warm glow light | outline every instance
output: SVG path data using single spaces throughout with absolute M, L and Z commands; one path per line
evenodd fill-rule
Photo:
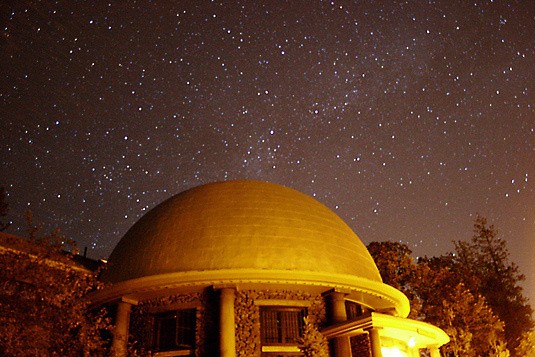
M 381 347 L 381 350 L 383 357 L 407 357 L 406 353 L 402 351 L 396 347 Z
M 411 337 L 408 342 L 408 346 L 412 348 L 413 347 L 415 346 L 415 341 L 414 337 Z

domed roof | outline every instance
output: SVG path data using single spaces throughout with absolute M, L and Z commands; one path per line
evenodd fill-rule
M 106 280 L 113 282 L 171 273 L 183 272 L 252 269 L 257 270 L 302 271 L 352 275 L 378 282 L 382 281 L 375 263 L 366 248 L 354 232 L 332 211 L 314 199 L 295 190 L 275 184 L 257 181 L 227 181 L 200 186 L 181 193 L 165 201 L 150 211 L 133 226 L 118 244 L 110 256 Z

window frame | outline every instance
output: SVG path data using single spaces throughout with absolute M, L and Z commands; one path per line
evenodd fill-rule
M 197 343 L 197 309 L 193 307 L 161 309 L 152 312 L 152 339 L 151 348 L 155 356 L 193 356 L 195 352 Z M 161 336 L 162 322 L 165 320 L 174 320 L 174 337 L 173 346 L 161 346 Z
M 300 345 L 297 339 L 303 338 L 305 326 L 303 318 L 308 316 L 308 305 L 300 304 L 293 305 L 285 304 L 283 306 L 277 305 L 260 304 L 259 308 L 260 322 L 260 335 L 262 356 L 302 356 Z M 266 317 L 268 313 L 276 313 L 276 315 L 267 319 L 271 319 L 271 338 L 275 335 L 276 341 L 271 340 L 266 336 L 270 334 L 266 332 Z
M 365 308 L 359 303 L 355 301 L 346 299 L 345 301 L 345 305 L 346 315 L 348 320 L 357 319 L 361 318 L 365 312 Z

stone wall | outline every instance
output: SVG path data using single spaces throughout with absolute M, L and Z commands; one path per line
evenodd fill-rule
M 371 357 L 371 347 L 368 334 L 363 334 L 355 336 L 350 338 L 351 349 L 353 357 Z
M 255 304 L 255 300 L 287 300 L 308 301 L 310 305 L 308 308 L 308 316 L 310 322 L 319 328 L 325 324 L 325 305 L 323 299 L 320 295 L 312 295 L 308 293 L 297 291 L 288 291 L 284 290 L 276 291 L 265 290 L 263 291 L 249 290 L 247 291 L 238 291 L 236 295 L 235 306 L 236 338 L 236 344 L 237 356 L 261 356 L 260 316 L 260 307 Z
M 170 306 L 180 308 L 180 305 L 189 306 L 195 306 L 196 310 L 196 345 L 195 356 L 197 357 L 217 355 L 217 346 L 218 342 L 217 327 L 217 301 L 214 293 L 210 288 L 201 293 L 183 294 L 172 295 L 155 299 L 143 301 L 133 309 L 131 317 L 130 330 L 130 336 L 135 348 L 143 354 L 150 350 L 152 341 L 153 331 L 151 312 L 160 308 Z
M 196 346 L 195 357 L 218 356 L 219 334 L 218 328 L 219 316 L 218 293 L 209 288 L 202 293 L 182 294 L 172 295 L 155 299 L 143 301 L 132 309 L 130 328 L 130 338 L 131 342 L 140 355 L 148 355 L 151 347 L 153 331 L 151 312 L 170 306 L 188 306 L 195 305 L 197 310 L 196 335 Z M 235 309 L 236 337 L 236 346 L 237 356 L 257 357 L 261 356 L 260 317 L 260 306 L 254 304 L 256 300 L 273 300 L 306 301 L 307 303 L 309 321 L 319 329 L 326 323 L 325 306 L 323 298 L 319 295 L 312 295 L 307 292 L 283 290 L 248 290 L 236 292 Z

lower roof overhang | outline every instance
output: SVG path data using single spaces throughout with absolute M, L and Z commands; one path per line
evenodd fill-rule
M 397 316 L 406 317 L 410 308 L 408 299 L 402 292 L 384 283 L 350 275 L 336 274 L 305 271 L 273 270 L 241 269 L 227 270 L 194 271 L 170 273 L 110 283 L 105 288 L 92 293 L 89 297 L 93 306 L 126 299 L 133 301 L 141 301 L 159 296 L 200 291 L 210 286 L 220 286 L 229 285 L 234 286 L 239 290 L 247 290 L 289 288 L 317 293 L 321 293 L 333 289 L 337 289 L 347 292 L 346 299 L 353 300 L 376 311 L 386 311 Z
M 406 345 L 411 345 L 416 348 L 433 347 L 439 347 L 449 342 L 451 338 L 441 329 L 428 323 L 416 320 L 388 315 L 376 312 L 372 312 L 355 319 L 341 322 L 322 329 L 321 333 L 328 339 L 340 337 L 349 337 L 367 333 L 370 329 L 375 328 L 379 330 L 379 335 L 383 338 L 397 340 Z

